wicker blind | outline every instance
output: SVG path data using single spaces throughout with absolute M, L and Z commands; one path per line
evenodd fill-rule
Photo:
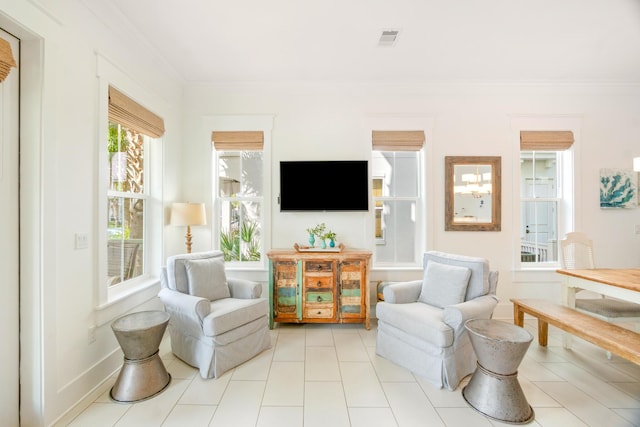
M 520 131 L 520 151 L 531 151 L 535 150 L 542 151 L 559 151 L 568 149 L 573 145 L 574 141 L 573 131 Z
M 163 119 L 153 113 L 116 89 L 110 86 L 109 89 L 109 120 L 146 135 L 157 138 L 163 135 L 165 131 Z
M 374 130 L 372 133 L 372 144 L 373 150 L 384 151 L 418 151 L 423 147 L 425 140 L 425 136 L 424 131 L 378 131 Z
M 8 75 L 12 67 L 17 67 L 9 42 L 7 40 L 0 38 L 0 82 L 4 81 Z
M 264 131 L 212 131 L 212 142 L 215 150 L 220 151 L 228 150 L 237 151 L 262 151 L 264 143 Z

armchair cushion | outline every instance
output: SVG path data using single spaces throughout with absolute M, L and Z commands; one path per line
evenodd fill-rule
M 450 254 L 436 251 L 429 251 L 424 254 L 423 265 L 425 269 L 429 263 L 434 261 L 446 264 L 466 267 L 472 270 L 466 292 L 465 300 L 470 300 L 482 295 L 486 295 L 490 291 L 489 272 L 490 274 L 489 261 L 483 258 L 466 256 L 454 254 Z
M 168 257 L 166 265 L 167 277 L 167 282 L 166 284 L 169 289 L 176 290 L 183 293 L 189 293 L 188 280 L 186 269 L 186 263 L 188 260 L 207 259 L 215 258 L 224 261 L 224 254 L 220 251 L 210 251 L 206 252 L 179 254 Z
M 430 261 L 426 267 L 421 292 L 419 296 L 418 301 L 437 307 L 442 308 L 446 306 L 460 303 L 464 301 L 471 272 L 468 267 L 444 264 L 434 261 Z
M 407 341 L 414 345 L 418 345 L 419 342 L 424 341 L 437 348 L 448 347 L 453 344 L 454 336 L 454 330 L 449 326 L 443 322 L 443 310 L 420 302 L 412 302 L 414 303 L 399 304 L 381 303 L 377 304 L 377 315 L 379 319 L 384 319 L 385 323 L 405 333 L 407 337 L 413 337 Z
M 200 259 L 186 260 L 185 265 L 188 281 L 189 293 L 192 295 L 205 298 L 211 301 L 230 297 L 230 291 L 228 286 L 223 262 L 215 258 L 209 258 L 205 259 Z
M 268 304 L 266 299 L 246 299 L 226 298 L 211 302 L 211 312 L 203 321 L 202 326 L 204 335 L 213 337 L 218 336 L 258 319 L 265 317 L 266 319 L 268 312 Z

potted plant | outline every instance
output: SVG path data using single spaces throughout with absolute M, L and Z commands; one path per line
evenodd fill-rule
M 328 240 L 329 238 L 329 245 L 331 248 L 335 247 L 335 245 L 336 233 L 335 233 L 330 230 L 325 235 Z
M 314 238 L 315 232 L 315 228 L 307 228 L 306 230 L 309 235 L 309 236 L 308 240 L 311 247 L 314 247 L 315 241 L 315 236 Z
M 325 239 L 326 239 L 325 235 L 326 225 L 323 223 L 319 223 L 314 229 L 314 233 L 320 240 L 320 245 L 322 249 L 326 249 L 326 244 Z

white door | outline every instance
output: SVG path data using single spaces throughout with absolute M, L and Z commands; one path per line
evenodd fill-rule
M 2 340 L 0 347 L 0 426 L 19 426 L 19 235 L 18 231 L 19 227 L 19 154 L 18 147 L 19 77 L 17 68 L 12 68 L 8 76 L 0 85 L 0 205 L 2 212 L 0 223 L 0 296 L 0 336 Z M 0 37 L 10 42 L 14 57 L 18 63 L 19 46 L 18 40 L 0 29 Z

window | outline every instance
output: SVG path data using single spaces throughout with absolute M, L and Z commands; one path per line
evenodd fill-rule
M 101 156 L 107 164 L 106 187 L 102 193 L 106 199 L 106 213 L 104 217 L 106 224 L 106 256 L 100 258 L 106 260 L 105 276 L 109 294 L 112 288 L 117 288 L 134 279 L 141 278 L 147 273 L 147 249 L 149 245 L 149 225 L 150 178 L 148 154 L 155 138 L 160 137 L 164 132 L 164 123 L 160 118 L 110 85 L 108 91 L 108 137 Z
M 262 265 L 263 242 L 262 235 L 264 220 L 263 210 L 264 198 L 263 182 L 264 170 L 263 147 L 263 132 L 239 132 L 227 131 L 225 132 L 213 132 L 212 137 L 215 153 L 217 185 L 215 203 L 219 224 L 217 247 L 224 253 L 225 261 L 247 264 L 254 263 Z
M 144 272 L 145 203 L 147 198 L 144 188 L 144 154 L 147 137 L 140 133 L 126 128 L 119 124 L 110 122 L 109 129 L 108 149 L 109 157 L 109 187 L 107 192 L 108 202 L 107 250 L 108 280 L 109 287 L 139 276 Z
M 424 131 L 373 131 L 372 174 L 372 189 L 374 208 L 374 237 L 375 241 L 374 262 L 376 266 L 395 265 L 415 265 L 419 260 L 422 250 L 422 206 L 423 192 L 421 183 L 422 169 L 422 149 L 424 142 Z
M 566 233 L 571 203 L 569 187 L 571 179 L 566 171 L 571 171 L 573 135 L 571 132 L 522 131 L 520 147 L 520 196 L 521 210 L 520 233 L 520 260 L 523 266 L 533 266 L 554 265 L 559 262 L 559 239 Z

